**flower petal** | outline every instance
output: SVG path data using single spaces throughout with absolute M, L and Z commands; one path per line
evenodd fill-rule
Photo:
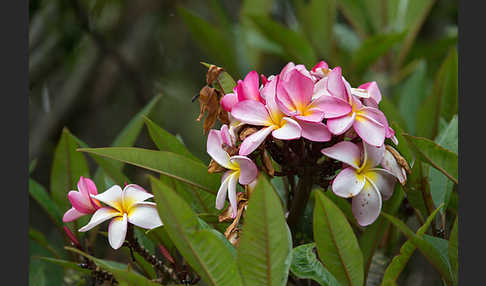
M 250 100 L 254 100 L 262 102 L 262 99 L 260 95 L 259 88 L 259 77 L 257 72 L 255 71 L 251 71 L 246 75 L 244 80 L 242 81 L 238 81 L 237 89 L 238 99 L 239 101 Z
M 233 162 L 237 163 L 239 166 L 240 173 L 239 178 L 239 183 L 243 185 L 246 185 L 252 182 L 256 177 L 258 173 L 258 170 L 256 166 L 252 160 L 245 156 L 232 156 L 230 160 Z
M 294 107 L 299 111 L 304 107 L 310 104 L 312 98 L 314 86 L 312 79 L 304 75 L 300 72 L 295 69 L 290 71 L 288 80 L 283 80 L 279 81 L 279 86 L 281 85 L 286 92 L 280 93 L 280 88 L 276 98 L 281 99 L 280 95 L 285 95 L 282 99 L 286 100 L 281 101 L 287 108 Z
M 302 130 L 299 124 L 294 120 L 288 117 L 284 117 L 282 120 L 286 122 L 280 127 L 281 128 L 275 129 L 272 133 L 273 137 L 283 140 L 290 140 L 297 139 L 301 137 Z
M 342 141 L 330 147 L 322 149 L 321 152 L 325 155 L 329 157 L 345 163 L 357 169 L 358 169 L 361 162 L 361 151 L 359 147 L 353 143 L 348 141 Z
M 253 125 L 262 126 L 267 125 L 269 121 L 270 117 L 266 107 L 260 102 L 252 100 L 244 100 L 246 101 L 241 101 L 232 108 L 231 115 L 239 121 L 242 122 Z
M 224 95 L 222 99 L 221 100 L 221 104 L 224 110 L 230 112 L 231 112 L 233 106 L 234 106 L 238 103 L 238 99 L 237 95 L 233 93 L 229 93 L 229 94 Z
M 88 223 L 88 224 L 78 230 L 80 232 L 85 232 L 89 230 L 107 220 L 117 216 L 121 216 L 120 212 L 110 207 L 102 207 L 95 212 Z
M 382 145 L 378 147 L 368 144 L 365 142 L 363 142 L 363 158 L 364 158 L 363 162 L 364 168 L 369 169 L 373 168 L 380 164 L 383 158 L 386 149 L 384 145 Z
M 153 194 L 149 193 L 139 186 L 134 184 L 130 184 L 125 187 L 122 194 L 123 207 L 125 211 L 128 211 L 138 203 L 142 202 L 146 200 L 154 197 Z
M 371 120 L 367 117 L 361 116 L 357 116 L 353 123 L 354 129 L 359 136 L 367 143 L 375 146 L 379 146 L 383 145 L 385 138 L 385 130 L 384 126 L 377 122 L 373 120 Z M 329 122 L 328 125 L 329 127 Z
M 119 217 L 112 220 L 109 225 L 108 230 L 108 239 L 110 244 L 113 249 L 117 249 L 121 247 L 123 244 L 125 240 L 127 229 L 127 215 L 126 213 L 122 215 L 124 216 L 123 217 Z
M 98 194 L 97 189 L 95 184 L 91 179 L 80 176 L 80 178 L 77 185 L 79 191 L 84 194 L 89 198 L 90 197 L 89 194 L 96 195 Z
M 68 198 L 74 208 L 78 211 L 85 214 L 89 214 L 94 212 L 96 210 L 91 203 L 90 199 L 80 192 L 76 191 L 70 191 L 68 194 Z
M 118 210 L 121 212 L 122 210 L 122 192 L 123 192 L 120 186 L 116 185 L 114 185 L 104 192 L 95 196 L 91 196 L 94 198 Z
M 217 193 L 215 205 L 216 209 L 217 209 L 221 210 L 224 206 L 228 189 L 229 178 L 233 171 L 228 171 L 223 174 L 220 187 Z
M 348 97 L 345 84 L 344 83 L 342 76 L 342 72 L 341 67 L 334 67 L 329 73 L 327 79 L 327 89 L 331 94 L 332 95 L 337 97 L 345 101 L 348 101 Z
M 403 172 L 403 167 L 400 166 L 395 158 L 390 151 L 386 150 L 382 160 L 380 164 L 383 167 L 396 177 L 402 185 L 406 182 L 407 179 L 406 172 Z M 389 146 L 392 148 L 394 147 Z
M 358 224 L 362 226 L 366 226 L 374 222 L 378 217 L 380 213 L 382 205 L 382 201 L 380 193 L 376 189 L 367 179 L 366 182 L 361 192 L 357 196 L 353 197 L 352 202 L 352 210 L 353 214 L 357 220 Z
M 365 184 L 365 177 L 357 174 L 355 168 L 349 167 L 344 169 L 337 175 L 332 184 L 332 189 L 335 194 L 341 197 L 348 198 L 356 196 L 363 188 Z
M 212 129 L 211 129 L 208 136 L 207 143 L 207 152 L 211 157 L 214 160 L 220 165 L 226 168 L 230 168 L 229 161 L 229 156 L 226 151 L 222 148 L 222 145 L 223 141 L 221 137 L 220 131 Z
M 354 112 L 347 115 L 341 117 L 335 118 L 331 118 L 327 120 L 327 125 L 330 132 L 336 135 L 340 135 L 344 133 L 352 126 L 355 121 L 356 114 Z
M 376 81 L 371 81 L 373 82 L 368 82 L 363 84 L 358 87 L 359 88 L 367 90 L 368 93 L 371 99 L 372 99 L 378 104 L 379 104 L 382 98 L 382 96 L 380 90 Z
M 221 126 L 220 133 L 222 141 L 222 143 L 230 146 L 234 146 L 234 142 L 236 141 L 232 134 L 229 132 L 228 125 L 225 124 Z
M 86 215 L 86 213 L 82 213 L 78 211 L 74 208 L 72 208 L 65 212 L 65 213 L 62 220 L 64 222 L 70 222 L 75 220 L 82 216 Z
M 313 101 L 312 104 L 315 108 L 322 110 L 325 118 L 334 118 L 343 116 L 349 114 L 352 110 L 351 105 L 347 102 L 337 97 L 323 95 Z
M 238 209 L 236 195 L 237 181 L 237 177 L 235 173 L 234 173 L 229 177 L 228 190 L 228 196 L 232 211 L 232 218 L 235 218 L 237 214 L 237 207 Z
M 326 125 L 321 122 L 314 122 L 298 121 L 298 122 L 302 129 L 302 137 L 317 142 L 326 142 L 331 140 L 332 135 L 328 129 Z
M 388 171 L 383 169 L 378 168 L 374 168 L 366 172 L 365 175 L 376 187 L 383 197 L 384 200 L 388 200 L 393 194 L 394 189 L 396 181 L 395 176 Z
M 249 136 L 245 138 L 245 140 L 241 143 L 239 151 L 239 155 L 243 155 L 245 156 L 249 154 L 259 147 L 269 134 L 274 130 L 274 126 L 269 126 L 271 127 L 267 127 L 263 128 Z
M 128 213 L 127 218 L 130 223 L 145 229 L 152 229 L 163 225 L 163 224 L 158 214 L 157 209 L 155 203 L 147 202 L 142 202 L 133 206 Z

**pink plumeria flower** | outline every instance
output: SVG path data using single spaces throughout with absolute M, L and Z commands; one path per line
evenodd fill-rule
M 299 72 L 310 79 L 314 82 L 316 81 L 316 78 L 308 71 L 304 65 L 300 64 L 296 65 L 292 62 L 289 62 L 281 71 L 279 75 L 279 77 L 283 80 L 287 80 L 290 75 L 292 71 L 297 71 Z
M 276 84 L 279 78 L 278 76 L 269 81 L 262 91 L 266 100 L 266 104 L 253 100 L 247 100 L 240 102 L 232 108 L 231 115 L 241 122 L 244 123 L 257 126 L 263 126 L 265 127 L 246 138 L 240 146 L 239 155 L 248 155 L 261 145 L 268 135 L 271 133 L 273 137 L 283 140 L 291 140 L 300 138 L 302 134 L 302 129 L 298 122 L 287 116 L 279 109 L 275 100 Z
M 337 175 L 332 184 L 332 190 L 337 195 L 346 198 L 352 197 L 352 211 L 359 224 L 363 226 L 369 225 L 375 221 L 379 215 L 382 205 L 382 199 L 387 200 L 392 196 L 396 180 L 394 175 L 387 170 L 380 168 L 376 168 L 382 161 L 385 154 L 385 146 L 376 147 L 363 142 L 363 149 L 349 141 L 342 141 L 331 147 L 322 149 L 321 152 L 328 157 L 338 160 L 348 165 Z
M 79 180 L 77 185 L 78 191 L 73 190 L 68 193 L 68 198 L 72 205 L 72 208 L 65 212 L 63 218 L 63 222 L 70 222 L 75 220 L 85 215 L 92 214 L 101 207 L 101 203 L 89 195 L 96 195 L 98 194 L 96 186 L 92 180 L 88 178 L 81 176 Z
M 328 64 L 324 61 L 320 61 L 311 69 L 310 74 L 315 78 L 318 80 L 322 79 L 322 78 L 326 77 L 330 70 Z
M 231 156 L 224 150 L 223 145 L 234 146 L 236 138 L 228 130 L 227 125 L 223 125 L 220 131 L 212 129 L 208 135 L 207 146 L 207 151 L 214 161 L 215 161 L 221 166 L 229 170 L 222 175 L 222 182 L 217 194 L 215 207 L 220 210 L 224 207 L 227 194 L 228 196 L 232 211 L 232 218 L 236 217 L 237 213 L 237 198 L 236 194 L 237 182 L 243 185 L 247 185 L 251 183 L 256 179 L 258 172 L 256 165 L 248 157 L 239 155 Z
M 246 100 L 255 100 L 260 102 L 265 103 L 264 99 L 260 95 L 259 77 L 257 71 L 250 71 L 245 77 L 243 81 L 239 80 L 233 90 L 233 93 L 227 94 L 221 99 L 221 104 L 224 110 L 231 112 L 232 108 L 239 102 Z
M 154 197 L 140 186 L 133 184 L 129 184 L 122 190 L 120 186 L 114 185 L 106 191 L 98 195 L 92 197 L 108 205 L 100 208 L 94 213 L 87 225 L 78 230 L 81 232 L 85 232 L 107 220 L 112 219 L 108 228 L 108 239 L 110 244 L 113 249 L 117 249 L 121 247 L 125 240 L 128 224 L 129 223 L 145 229 L 152 229 L 163 225 L 158 214 L 155 203 L 144 201 Z

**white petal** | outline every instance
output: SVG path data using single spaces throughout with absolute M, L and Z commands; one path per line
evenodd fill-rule
M 382 201 L 380 193 L 376 189 L 370 181 L 366 180 L 365 186 L 359 194 L 352 199 L 352 210 L 353 214 L 357 220 L 358 224 L 362 226 L 366 226 L 374 222 L 378 217 L 380 213 L 382 205 Z
M 95 196 L 91 196 L 94 198 L 116 209 L 120 211 L 122 211 L 122 192 L 123 192 L 120 186 L 116 185 L 115 185 L 110 188 L 104 192 Z
M 366 177 L 373 182 L 373 183 L 382 195 L 384 200 L 388 200 L 393 194 L 394 189 L 396 181 L 395 176 L 387 170 L 378 168 L 374 168 L 364 174 Z
M 80 232 L 84 232 L 89 230 L 107 220 L 117 216 L 121 216 L 120 212 L 112 208 L 108 207 L 102 207 L 95 212 L 87 225 L 83 227 L 78 230 Z
M 108 230 L 108 236 L 109 242 L 112 248 L 116 249 L 120 248 L 123 244 L 125 240 L 127 229 L 127 214 L 124 214 L 123 217 L 118 217 L 112 220 L 109 225 Z
M 342 170 L 337 176 L 334 180 L 332 184 L 332 189 L 335 194 L 342 197 L 347 198 L 355 196 L 362 190 L 365 184 L 365 180 L 364 176 L 357 175 L 356 170 L 351 167 L 349 167 Z
M 236 197 L 237 179 L 238 179 L 235 173 L 231 175 L 230 176 L 230 177 L 228 185 L 228 195 L 230 203 L 232 210 L 232 217 L 235 218 L 237 213 L 237 201 Z
M 130 184 L 125 187 L 123 191 L 122 197 L 124 210 L 126 211 L 130 210 L 131 207 L 140 202 L 142 202 L 148 199 L 153 198 L 153 195 L 149 193 L 142 188 L 136 185 Z
M 385 149 L 385 153 L 382 160 L 380 164 L 383 167 L 395 176 L 399 181 L 402 185 L 406 182 L 407 176 L 406 177 L 406 172 L 404 172 L 404 168 L 399 165 L 396 160 L 392 153 Z
M 228 185 L 230 177 L 230 176 L 232 173 L 232 171 L 226 171 L 222 177 L 222 182 L 218 191 L 216 198 L 216 202 L 215 207 L 220 210 L 224 207 L 225 202 L 228 189 Z
M 128 222 L 145 229 L 152 229 L 161 226 L 162 222 L 158 214 L 157 209 L 155 203 L 146 202 L 142 202 L 133 206 L 130 210 L 128 214 Z
M 358 169 L 361 162 L 361 151 L 359 147 L 355 144 L 349 141 L 342 141 L 330 147 L 322 149 L 321 152 L 325 155 L 331 158 L 338 160 L 347 164 L 357 169 Z
M 229 168 L 229 160 L 230 156 L 227 153 L 222 147 L 222 143 L 223 143 L 221 136 L 220 131 L 211 129 L 209 133 L 207 141 L 207 152 L 211 157 L 214 161 L 215 161 L 220 165 L 226 168 Z
M 373 168 L 380 164 L 383 158 L 385 151 L 385 147 L 386 146 L 382 145 L 379 147 L 374 146 L 369 144 L 364 141 L 363 142 L 363 150 L 364 156 L 363 165 L 368 169 Z

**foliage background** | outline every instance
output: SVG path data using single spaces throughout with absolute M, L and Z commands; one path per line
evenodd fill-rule
M 76 1 L 82 6 L 76 7 L 71 1 L 53 0 L 30 0 L 29 5 L 29 159 L 37 161 L 31 177 L 49 189 L 54 150 L 64 126 L 92 147 L 109 146 L 132 117 L 156 95 L 162 95 L 150 116 L 152 120 L 172 133 L 177 134 L 194 154 L 206 161 L 205 142 L 200 123 L 195 121 L 200 107 L 190 100 L 204 84 L 205 69 L 198 62 L 209 62 L 224 67 L 236 80 L 252 69 L 267 75 L 278 73 L 288 60 L 306 64 L 308 69 L 321 58 L 332 66 L 339 65 L 354 87 L 368 80 L 376 80 L 388 102 L 385 113 L 400 124 L 408 133 L 434 139 L 437 133 L 426 128 L 434 124 L 426 114 L 432 111 L 427 99 L 434 93 L 434 83 L 441 65 L 448 55 L 454 55 L 454 48 L 457 43 L 457 1 L 441 0 L 300 1 L 222 1 L 94 0 Z M 440 285 L 432 267 L 416 252 L 403 285 Z M 29 202 L 30 224 L 61 246 L 62 239 L 36 202 Z M 145 171 L 127 165 L 124 172 L 142 185 L 149 186 Z M 154 148 L 144 129 L 134 145 Z M 439 111 L 444 114 L 442 121 L 449 122 L 457 107 L 457 102 L 449 108 L 454 112 Z M 116 254 L 107 248 L 100 256 L 112 260 Z M 50 268 L 49 275 L 59 275 L 57 268 Z M 94 174 L 95 164 L 90 160 L 91 173 Z M 438 116 L 437 129 L 441 123 Z

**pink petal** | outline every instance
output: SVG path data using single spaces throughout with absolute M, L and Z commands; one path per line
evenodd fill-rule
M 245 156 L 232 156 L 230 161 L 237 163 L 239 166 L 240 170 L 239 183 L 243 185 L 246 185 L 252 182 L 256 177 L 258 173 L 258 170 L 256 166 L 252 160 Z
M 113 249 L 117 249 L 121 247 L 123 244 L 125 240 L 127 229 L 127 214 L 125 213 L 122 217 L 118 217 L 113 219 L 110 223 L 108 229 L 108 239 L 110 244 Z
M 380 213 L 382 205 L 382 201 L 380 193 L 376 189 L 369 181 L 366 181 L 365 185 L 360 193 L 352 199 L 352 210 L 353 214 L 357 220 L 358 224 L 362 226 L 366 226 L 374 222 L 378 217 Z
M 155 203 L 143 202 L 144 203 L 139 203 L 132 207 L 129 212 L 127 218 L 128 216 L 128 222 L 142 228 L 148 229 L 152 229 L 163 225 L 161 220 L 158 214 L 157 209 Z
M 290 118 L 286 117 L 281 120 L 285 121 L 285 124 L 279 128 L 274 130 L 272 133 L 273 137 L 283 140 L 291 140 L 300 138 L 302 133 L 302 130 L 299 124 L 294 120 Z
M 258 75 L 256 71 L 250 71 L 246 76 L 244 80 L 244 81 L 239 80 L 237 86 L 236 86 L 238 101 L 251 100 L 260 101 L 258 102 L 263 102 L 259 92 L 259 79 Z
M 211 157 L 214 160 L 220 165 L 226 168 L 229 168 L 229 156 L 225 150 L 222 147 L 223 140 L 222 140 L 220 131 L 215 130 L 211 129 L 209 133 L 207 141 L 207 152 Z
M 120 211 L 122 211 L 122 190 L 120 186 L 116 185 L 115 185 L 110 188 L 104 192 L 93 197 L 94 198 L 116 209 Z
M 345 163 L 357 169 L 358 169 L 361 162 L 361 151 L 359 147 L 353 143 L 349 141 L 342 141 L 330 147 L 322 149 L 321 152 L 325 155 L 329 157 Z
M 374 185 L 382 195 L 384 200 L 388 200 L 393 194 L 394 189 L 396 181 L 395 176 L 387 170 L 378 168 L 374 168 L 365 173 L 365 175 Z
M 302 137 L 303 137 L 312 141 L 319 142 L 326 142 L 331 140 L 332 136 L 326 125 L 321 122 L 313 122 L 299 121 L 299 125 L 301 126 L 302 130 Z
M 347 115 L 341 117 L 335 118 L 331 118 L 327 120 L 327 125 L 330 132 L 336 135 L 340 135 L 344 133 L 352 126 L 355 121 L 356 114 L 354 112 Z
M 224 206 L 228 189 L 229 178 L 233 172 L 234 171 L 228 171 L 223 174 L 220 187 L 217 193 L 215 205 L 216 209 L 217 209 L 221 210 Z
M 295 69 L 295 64 L 293 62 L 289 62 L 281 71 L 280 74 L 281 78 L 285 80 L 287 79 L 291 70 Z
M 313 81 L 309 78 L 305 76 L 299 71 L 295 69 L 289 72 L 289 79 L 285 81 L 283 80 L 279 81 L 279 88 L 281 83 L 281 85 L 286 92 L 280 92 L 282 89 L 278 88 L 277 100 L 277 104 L 280 102 L 288 109 L 292 111 L 292 108 L 295 108 L 299 115 L 301 110 L 311 102 L 314 88 Z
M 337 97 L 323 95 L 316 99 L 312 102 L 312 106 L 324 112 L 324 118 L 334 118 L 343 116 L 349 114 L 352 110 L 351 105 L 347 102 Z
M 317 122 L 322 122 L 322 121 L 324 118 L 324 113 L 322 110 L 315 108 L 309 108 L 305 114 L 306 115 L 298 115 L 294 118 L 305 121 L 319 123 Z
M 225 124 L 223 125 L 222 125 L 220 130 L 220 134 L 222 141 L 222 143 L 227 145 L 230 146 L 234 146 L 233 141 L 234 143 L 234 141 L 230 133 L 227 125 Z
M 266 127 L 261 129 L 253 134 L 245 138 L 245 140 L 241 143 L 239 151 L 239 155 L 241 155 L 245 156 L 249 154 L 259 147 L 270 133 L 274 130 L 274 127 L 270 126 L 271 127 Z
M 279 79 L 278 76 L 271 79 L 268 83 L 262 90 L 262 94 L 264 95 L 266 102 L 266 107 L 271 117 L 273 122 L 279 122 L 282 116 L 283 116 L 283 112 L 281 111 L 280 110 L 276 102 L 276 95 L 277 83 Z
M 229 179 L 228 188 L 228 196 L 231 207 L 232 213 L 232 218 L 235 218 L 237 214 L 237 207 L 238 209 L 236 195 L 237 179 L 236 174 L 232 174 Z
M 359 88 L 367 90 L 368 93 L 373 100 L 378 104 L 379 104 L 382 98 L 382 96 L 380 90 L 376 81 L 371 81 L 373 82 L 368 82 L 363 84 L 359 86 Z
M 268 112 L 265 106 L 260 102 L 252 100 L 246 100 L 240 102 L 234 106 L 232 110 L 231 115 L 239 121 L 242 122 L 253 125 L 262 126 L 266 125 L 268 122 L 270 117 Z
M 110 207 L 102 207 L 95 212 L 87 225 L 83 227 L 78 230 L 80 232 L 85 232 L 91 229 L 105 221 L 112 218 L 117 216 L 121 216 L 120 212 Z
M 356 116 L 356 119 L 353 124 L 354 129 L 359 136 L 367 143 L 375 146 L 379 146 L 383 145 L 385 137 L 385 130 L 384 126 L 377 122 L 373 120 L 371 120 L 367 117 L 360 116 Z M 329 127 L 329 121 L 328 124 Z
M 377 147 L 373 145 L 368 144 L 365 142 L 363 142 L 363 154 L 364 160 L 363 164 L 366 165 L 367 170 L 368 169 L 373 168 L 378 165 L 379 165 L 383 158 L 386 149 L 384 145 Z
M 337 97 L 347 102 L 348 98 L 348 97 L 345 85 L 343 81 L 341 67 L 336 67 L 330 71 L 327 78 L 327 89 L 331 94 L 332 95 Z
M 68 194 L 68 198 L 74 208 L 78 211 L 82 213 L 87 214 L 93 213 L 96 209 L 92 206 L 90 199 L 80 192 L 76 191 L 70 191 Z
M 65 212 L 65 213 L 62 220 L 64 221 L 62 222 L 70 222 L 75 220 L 81 217 L 82 216 L 86 215 L 86 213 L 82 213 L 78 211 L 74 208 L 72 208 Z
M 80 178 L 77 185 L 78 189 L 81 193 L 86 195 L 86 197 L 90 197 L 89 194 L 97 195 L 98 194 L 97 189 L 95 184 L 91 179 L 80 176 Z
M 325 61 L 321 61 L 317 63 L 311 70 L 311 71 L 316 72 L 318 68 L 319 69 L 323 69 L 321 68 L 327 69 L 329 68 L 327 63 Z
M 337 195 L 345 198 L 349 198 L 357 195 L 363 188 L 365 184 L 365 180 L 364 176 L 358 176 L 355 169 L 350 167 L 344 169 L 337 175 L 332 184 L 332 188 L 333 192 Z
M 378 109 L 379 107 L 375 100 L 371 98 L 367 98 L 363 99 L 363 102 L 366 106 Z
M 221 104 L 224 110 L 230 112 L 231 112 L 233 106 L 237 104 L 238 102 L 238 98 L 236 94 L 232 93 L 222 96 L 224 97 L 221 100 Z

